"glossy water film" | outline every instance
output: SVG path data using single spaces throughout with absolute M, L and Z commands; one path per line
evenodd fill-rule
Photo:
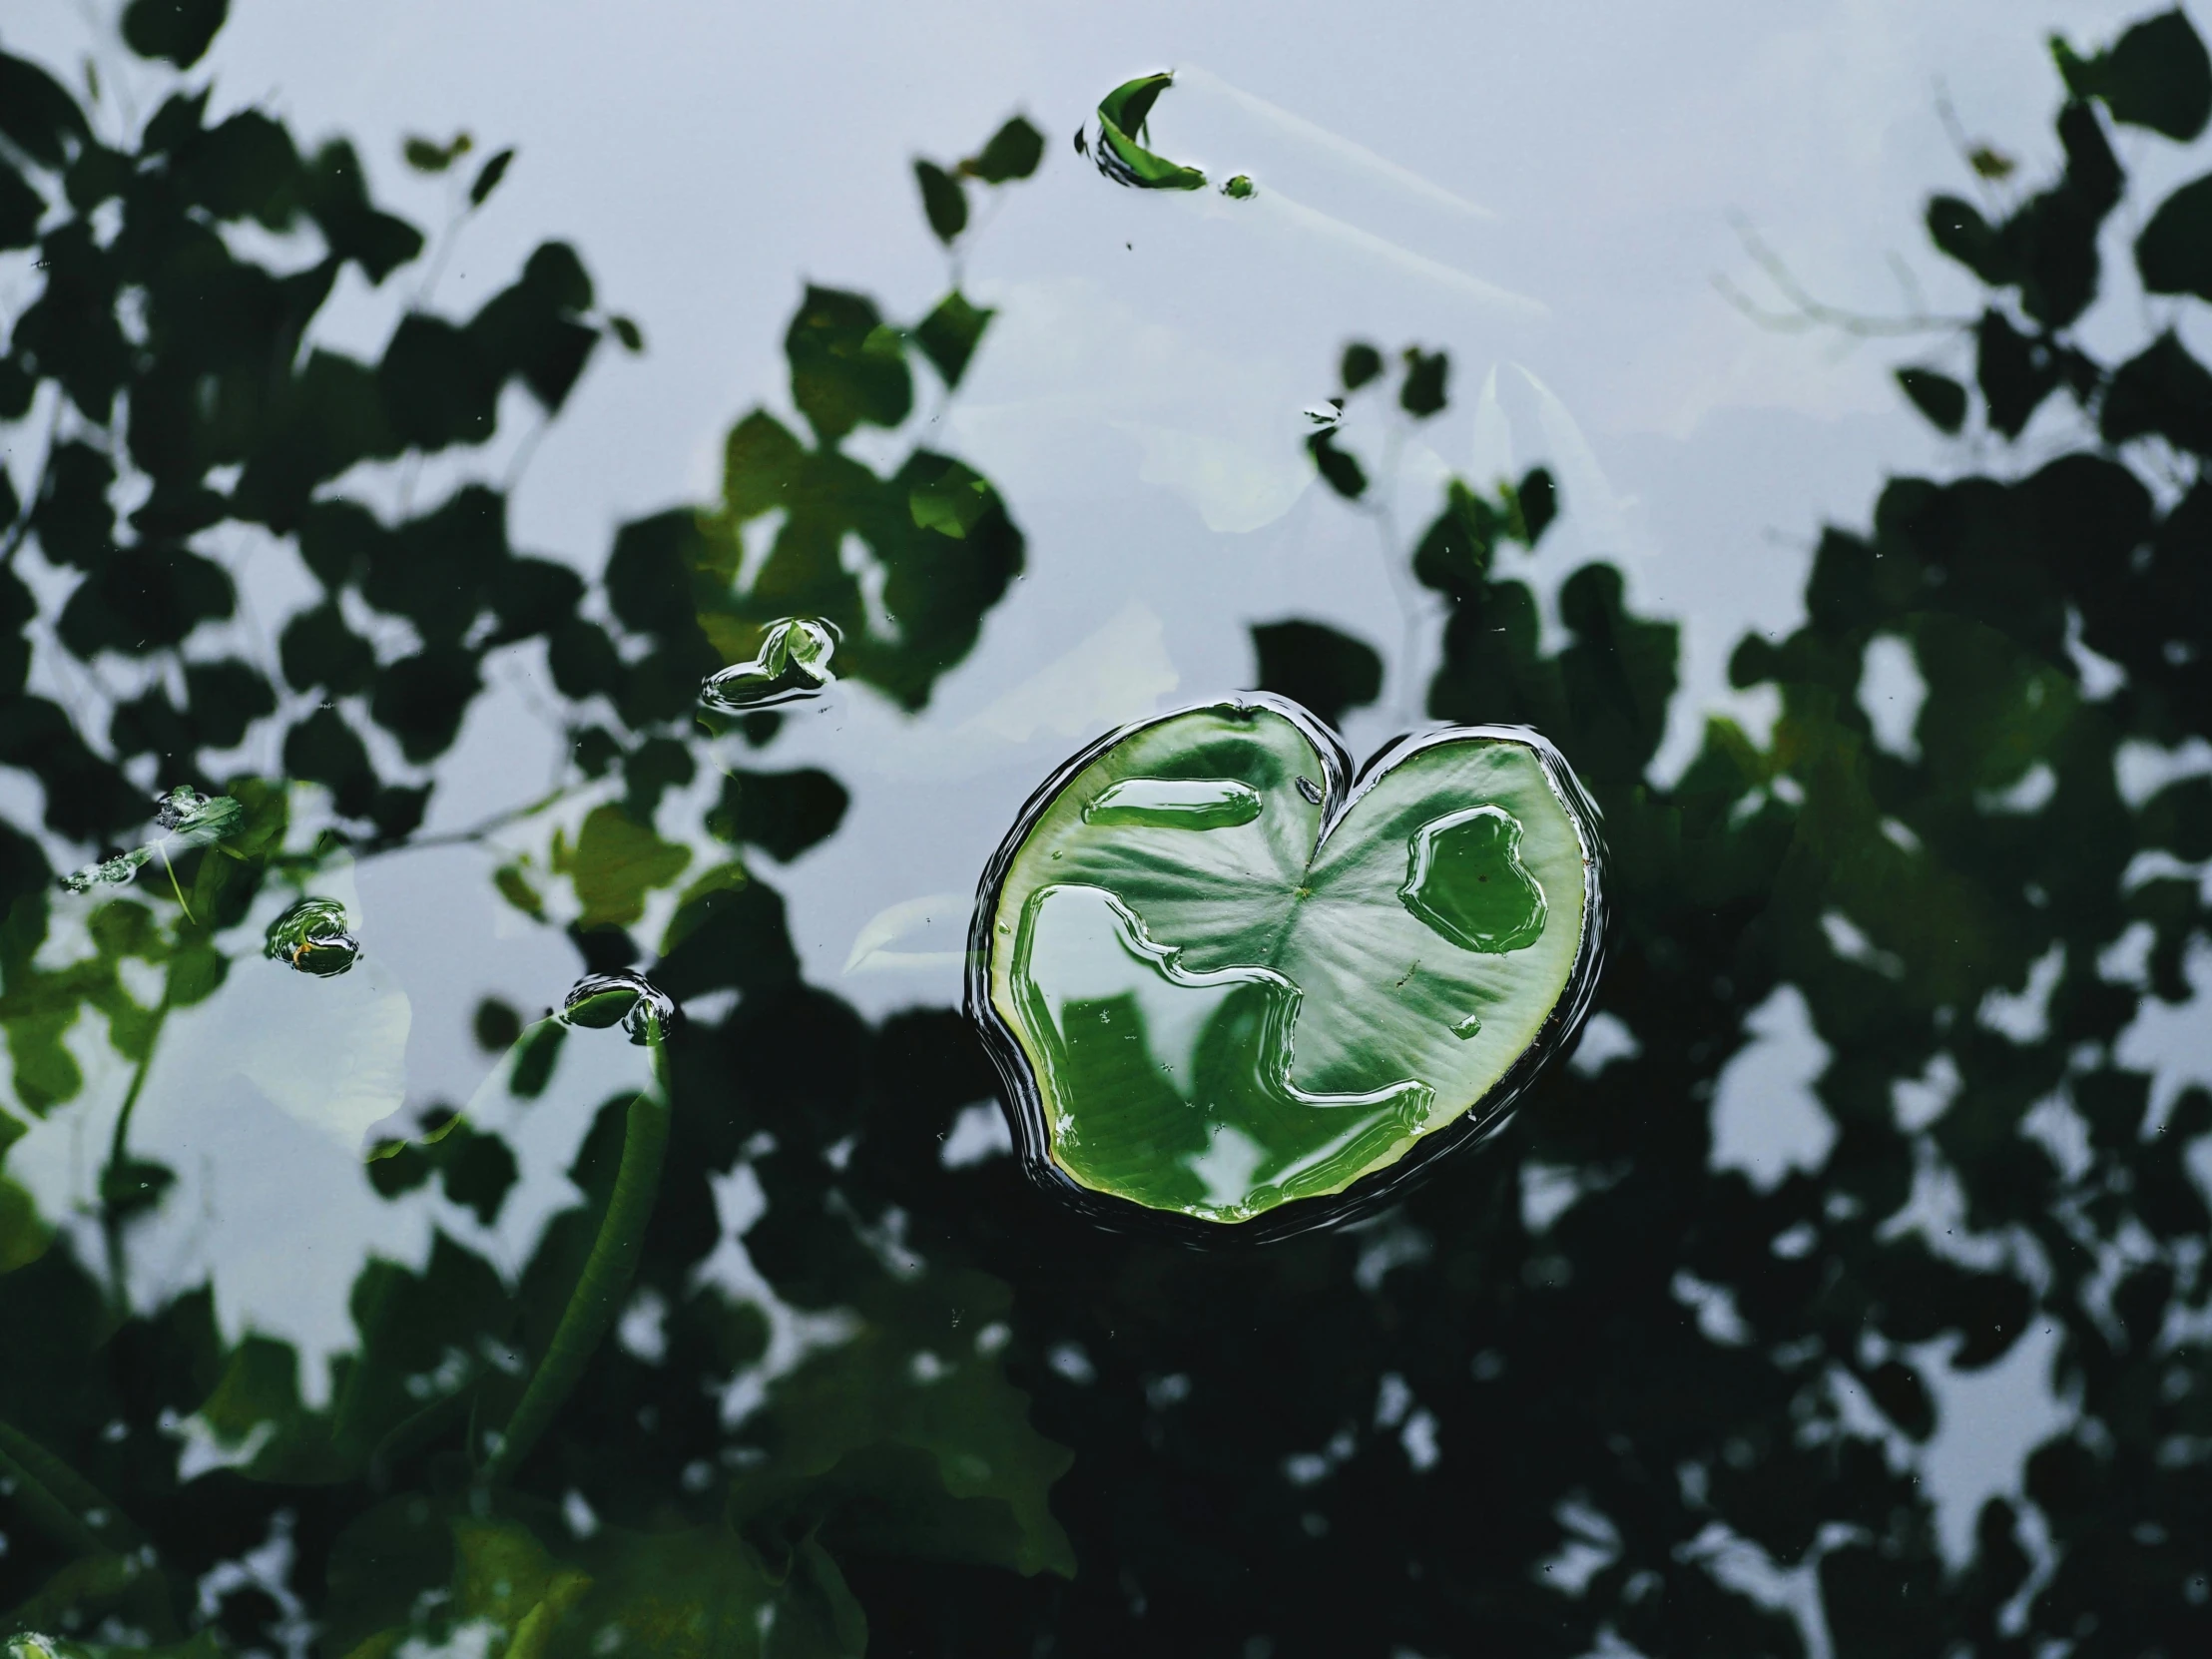
M 113 0 L 0 9 L 0 1645 L 8 1659 L 832 1659 L 901 1655 L 2115 1657 L 2212 1653 L 2212 57 L 2183 9 L 2044 37 L 1998 0 L 1648 8 L 1470 7 L 791 8 L 735 31 L 727 7 L 409 8 Z

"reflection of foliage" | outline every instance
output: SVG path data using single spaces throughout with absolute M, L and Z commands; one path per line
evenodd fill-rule
M 166 1014 L 273 967 L 243 923 L 306 886 L 333 848 L 402 842 L 493 651 L 542 637 L 588 796 L 563 844 L 573 860 L 587 812 L 630 822 L 583 888 L 594 958 L 628 958 L 638 868 L 684 881 L 653 981 L 681 997 L 738 994 L 669 1040 L 668 1151 L 630 1308 L 659 1316 L 654 1345 L 604 1341 L 510 1483 L 480 1481 L 484 1433 L 544 1355 L 599 1235 L 620 1169 L 629 1096 L 597 1116 L 573 1163 L 576 1194 L 511 1282 L 454 1237 L 418 1265 L 364 1263 L 351 1303 L 358 1337 L 319 1406 L 289 1348 L 223 1337 L 216 1285 L 125 1308 L 72 1222 L 0 1180 L 0 1599 L 18 1626 L 145 1650 L 280 1651 L 305 1619 L 325 1652 L 583 1653 L 623 1625 L 633 1652 L 1801 1653 L 1804 1591 L 1838 1655 L 2201 1651 L 2212 1370 L 2203 1335 L 2212 1224 L 2185 1162 L 2212 1127 L 2203 1091 L 2122 1061 L 2117 1040 L 2159 1002 L 2188 1003 L 2204 940 L 2212 794 L 2201 777 L 2122 795 L 2114 771 L 2212 733 L 2203 371 L 2176 327 L 2116 367 L 2081 332 L 2123 181 L 2106 118 L 2194 138 L 2212 94 L 2195 36 L 2175 18 L 2063 66 L 2065 174 L 2054 188 L 1971 220 L 1940 199 L 1931 231 L 1988 284 L 1971 385 L 1914 395 L 2004 437 L 2059 392 L 2097 423 L 2099 437 L 2023 474 L 1893 480 L 1869 530 L 1830 532 L 1814 559 L 1804 627 L 1736 654 L 1742 685 L 1773 685 L 1782 714 L 1764 743 L 1724 720 L 1685 775 L 1647 777 L 1676 679 L 1676 637 L 1593 563 L 1557 594 L 1561 645 L 1511 563 L 1551 516 L 1548 480 L 1457 488 L 1415 547 L 1411 574 L 1448 608 L 1432 713 L 1537 724 L 1603 804 L 1618 921 L 1598 1007 L 1619 1038 L 1531 1096 L 1523 1125 L 1356 1234 L 1201 1260 L 1040 1210 L 1007 1161 L 945 1169 L 938 1148 L 961 1109 L 991 1088 L 974 1041 L 942 1010 L 868 1025 L 801 978 L 776 892 L 746 866 L 795 855 L 836 826 L 843 789 L 821 773 L 743 773 L 725 785 L 708 831 L 731 844 L 677 868 L 655 812 L 698 766 L 688 735 L 699 681 L 793 613 L 842 628 L 854 677 L 917 706 L 1003 589 L 1021 549 L 996 495 L 936 456 L 884 478 L 840 448 L 912 402 L 909 345 L 950 385 L 988 318 L 954 291 L 910 334 L 854 294 L 811 293 L 787 341 L 812 444 L 766 413 L 746 417 L 720 511 L 629 527 L 600 589 L 515 553 L 481 484 L 387 520 L 337 487 L 355 464 L 488 437 L 501 386 L 559 404 L 599 327 L 581 266 L 555 248 L 474 318 L 407 317 L 374 365 L 302 342 L 340 264 L 376 276 L 408 261 L 421 239 L 364 196 L 342 146 L 303 159 L 268 117 L 207 126 L 189 98 L 126 146 L 55 83 L 0 56 L 0 240 L 46 262 L 0 378 L 20 454 L 45 457 L 28 504 L 1 498 L 0 762 L 34 774 L 45 812 L 0 835 L 0 1001 L 14 1069 L 0 1146 L 89 1092 L 67 1040 L 90 1008 L 141 1079 Z M 2063 1404 L 2020 1489 L 1980 1510 L 1966 1559 L 1947 1565 L 1913 1459 L 1947 1426 L 1943 1380 L 2048 1345 Z M 1711 1166 L 1709 1107 L 1749 1019 L 1780 987 L 1800 996 L 1831 1055 L 1817 1095 L 1837 1133 L 1819 1168 L 1760 1187 Z M 51 878 L 137 835 L 157 784 L 228 795 L 245 823 L 174 860 L 190 919 L 162 883 L 64 896 Z M 279 677 L 226 642 L 234 579 L 206 551 L 240 525 L 295 543 L 326 595 L 282 630 Z M 368 1168 L 396 1203 L 436 1189 L 495 1219 L 513 1181 L 495 1135 L 449 1113 Z M 744 1247 L 816 1348 L 766 1367 L 772 1325 L 702 1268 L 728 1241 L 718 1184 L 758 1183 Z M 2207 187 L 2176 191 L 2142 222 L 2139 268 L 2158 293 L 2206 294 Z M 1862 680 L 1902 646 L 1927 684 L 1912 755 L 1876 739 Z M 221 7 L 137 0 L 129 38 L 187 64 Z M 115 1159 L 91 1252 L 161 1203 L 166 1171 Z M 564 1087 L 564 1046 L 595 1039 L 534 1027 L 501 1072 L 516 1099 Z M 240 222 L 294 225 L 324 256 L 289 276 L 236 255 Z M 216 763 L 279 727 L 286 773 L 316 792 L 220 775 Z M 1447 389 L 1439 355 L 1400 358 L 1399 405 L 1414 419 Z M 1384 376 L 1372 348 L 1346 353 L 1346 397 Z M 1332 647 L 1349 696 L 1370 659 Z
M 510 547 L 503 490 L 467 477 L 419 512 L 412 497 L 423 460 L 463 461 L 528 397 L 550 418 L 567 402 L 603 334 L 639 349 L 637 326 L 601 312 L 578 257 L 554 243 L 465 320 L 431 309 L 439 254 L 373 361 L 319 344 L 316 320 L 347 266 L 376 286 L 426 251 L 420 232 L 368 202 L 356 156 L 342 141 L 303 157 L 282 125 L 254 109 L 210 124 L 206 91 L 180 92 L 134 129 L 21 59 L 0 55 L 0 252 L 19 249 L 30 292 L 0 359 L 0 409 L 37 476 L 0 484 L 1 760 L 39 782 L 45 824 L 0 826 L 0 1011 L 13 1072 L 0 1153 L 69 1111 L 109 1143 L 91 1217 L 42 1215 L 23 1185 L 0 1186 L 0 1630 L 58 1630 L 57 1653 L 146 1644 L 206 1655 L 297 1645 L 300 1616 L 367 1653 L 470 1626 L 520 1652 L 586 1652 L 612 1619 L 651 1651 L 856 1652 L 866 1624 L 845 1579 L 847 1553 L 1065 1572 L 1069 1549 L 1043 1498 L 1067 1457 L 1032 1429 L 1003 1366 L 1005 1287 L 972 1269 L 911 1275 L 875 1241 L 897 1222 L 841 1201 L 823 1216 L 844 1247 L 812 1252 L 798 1306 L 820 1310 L 819 1350 L 763 1376 L 767 1318 L 696 1271 L 719 1241 L 712 1178 L 768 1145 L 811 1149 L 894 1050 L 839 1023 L 836 1075 L 799 1085 L 790 1068 L 829 1006 L 799 986 L 778 898 L 750 876 L 743 847 L 788 860 L 835 830 L 846 797 L 822 773 L 731 771 L 706 826 L 719 857 L 658 823 L 664 799 L 697 777 L 692 720 L 722 634 L 750 627 L 749 593 L 703 611 L 665 533 L 713 546 L 739 519 L 678 514 L 624 531 L 602 584 Z M 344 906 L 311 892 L 336 861 L 410 845 L 444 758 L 504 652 L 544 650 L 573 767 L 550 793 L 460 837 L 480 840 L 564 809 L 536 855 L 509 848 L 498 891 L 543 919 L 547 870 L 573 888 L 575 932 L 596 965 L 629 961 L 650 894 L 683 880 L 657 979 L 680 992 L 743 988 L 750 1025 L 685 1027 L 666 1044 L 673 1079 L 602 1110 L 571 1171 L 579 1202 L 550 1221 L 515 1281 L 445 1236 L 419 1266 L 364 1262 L 350 1302 L 358 1340 L 318 1405 L 283 1342 L 223 1336 L 219 1283 L 137 1304 L 127 1258 L 180 1179 L 129 1144 L 166 1023 L 244 974 L 350 965 Z M 881 481 L 835 450 L 856 423 L 897 424 L 909 408 L 908 341 L 857 294 L 813 295 L 791 331 L 796 398 L 821 439 L 794 549 L 766 569 L 845 631 L 852 672 L 918 707 L 1020 565 L 1020 540 L 987 482 L 942 455 Z M 393 1204 L 449 1203 L 493 1228 L 518 1181 L 518 1160 L 494 1129 L 446 1106 L 421 1114 L 418 1139 L 379 1146 L 360 1177 Z M 511 1103 L 560 1090 L 565 1029 L 486 1004 L 478 1034 L 515 1050 L 500 1074 Z M 224 19 L 222 0 L 133 0 L 123 36 L 139 55 L 195 65 Z M 240 602 L 239 561 L 274 541 L 320 591 L 265 644 Z M 910 336 L 950 386 L 966 368 L 989 317 L 954 290 Z M 1033 171 L 1042 142 L 1017 118 L 958 173 L 992 187 Z M 516 157 L 501 149 L 455 185 L 444 248 L 491 198 Z M 88 1010 L 129 1078 L 120 1102 L 87 1081 Z M 661 1310 L 655 1360 L 605 1335 L 625 1305 Z M 406 144 L 416 172 L 450 174 L 473 142 Z M 846 574 L 844 529 L 855 528 L 891 579 Z M 764 1403 L 725 1422 L 718 1396 L 743 1382 Z M 252 756 L 281 757 L 283 784 L 238 770 Z M 91 852 L 87 876 L 64 891 L 51 869 Z

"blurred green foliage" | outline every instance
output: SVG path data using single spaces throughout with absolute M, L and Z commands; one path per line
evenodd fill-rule
M 819 771 L 727 776 L 704 857 L 655 816 L 710 755 L 692 727 L 699 685 L 796 612 L 837 624 L 836 667 L 912 709 L 966 652 L 1025 555 L 1004 501 L 958 460 L 920 450 L 882 473 L 843 446 L 911 418 L 917 351 L 949 394 L 991 320 L 956 287 L 910 327 L 855 293 L 810 290 L 786 338 L 794 422 L 757 410 L 733 429 L 722 502 L 625 527 L 598 581 L 509 546 L 504 490 L 477 480 L 394 516 L 367 504 L 374 469 L 478 451 L 508 415 L 564 406 L 606 335 L 641 344 L 558 242 L 469 317 L 412 305 L 372 361 L 318 344 L 312 327 L 345 266 L 381 284 L 426 252 L 423 234 L 370 202 L 356 154 L 183 89 L 128 133 L 28 61 L 0 54 L 0 245 L 36 274 L 0 360 L 0 414 L 32 487 L 0 491 L 0 764 L 37 782 L 37 808 L 0 827 L 0 1006 L 11 1062 L 0 1154 L 54 1114 L 104 1111 L 75 1058 L 96 1037 L 141 1085 L 167 1016 L 265 963 L 260 925 L 347 857 L 408 845 L 494 651 L 544 652 L 572 764 L 548 804 L 579 809 L 555 847 L 487 873 L 529 915 L 576 917 L 579 953 L 714 1008 L 666 1038 L 667 1155 L 633 1270 L 659 1342 L 593 1347 L 553 1427 L 502 1481 L 485 1454 L 571 1303 L 618 1183 L 632 1097 L 609 1100 L 575 1152 L 568 1195 L 512 1276 L 449 1234 L 417 1265 L 363 1262 L 329 1395 L 311 1403 L 285 1344 L 223 1334 L 215 1284 L 132 1304 L 116 1271 L 173 1180 L 114 1135 L 95 1214 L 50 1216 L 0 1173 L 0 1592 L 12 1653 L 858 1653 L 1553 1654 L 2145 1654 L 2208 1646 L 2212 1400 L 2203 1156 L 2212 1094 L 2123 1059 L 2122 1038 L 2160 1004 L 2200 1011 L 2212 791 L 2201 774 L 2122 793 L 2118 769 L 2212 736 L 2212 495 L 2194 303 L 2212 294 L 2212 179 L 2131 206 L 2109 125 L 2194 143 L 2212 103 L 2203 47 L 2177 11 L 2088 54 L 2060 46 L 2062 171 L 2042 190 L 1932 202 L 1930 235 L 1984 285 L 1967 378 L 1922 367 L 1902 386 L 1935 424 L 1975 441 L 1955 477 L 1891 479 L 1865 525 L 1822 537 L 1793 634 L 1744 641 L 1731 672 L 1780 710 L 1763 739 L 1721 718 L 1671 785 L 1649 775 L 1678 681 L 1676 629 L 1630 609 L 1620 572 L 1591 562 L 1556 589 L 1556 650 L 1520 557 L 1559 510 L 1549 476 L 1454 482 L 1409 563 L 1446 612 L 1430 714 L 1544 730 L 1603 806 L 1616 919 L 1597 1007 L 1613 1040 L 1547 1075 L 1514 1128 L 1361 1230 L 1201 1258 L 1040 1207 L 1003 1157 L 947 1167 L 940 1142 L 994 1080 L 957 1014 L 918 1008 L 872 1024 L 801 977 L 778 895 L 751 857 L 792 858 L 838 828 L 845 788 Z M 1763 1185 L 1713 1162 L 1717 1084 L 1785 987 L 1825 1044 L 1826 1155 Z M 1954 1424 L 1947 1381 L 2022 1355 L 2051 1355 L 2056 1422 L 1946 1560 L 1921 1448 Z M 496 1134 L 449 1109 L 363 1172 L 388 1199 L 501 1214 L 514 1168 Z M 319 589 L 263 661 L 233 624 L 239 584 L 210 549 L 241 533 L 292 548 Z M 1263 678 L 1323 708 L 1373 699 L 1377 653 L 1316 623 L 1258 630 Z M 69 893 L 57 873 L 154 843 L 156 797 L 182 785 L 241 805 L 225 833 Z M 476 1023 L 514 1100 L 548 1098 L 582 1036 L 490 1006 Z M 1449 391 L 1443 354 L 1350 348 L 1341 388 L 1431 418 Z M 2101 258 L 2134 228 L 2149 339 L 2114 362 L 2086 342 Z M 1013 125 L 922 192 L 931 229 L 1036 161 Z M 142 56 L 197 63 L 223 5 L 133 0 L 123 34 Z M 758 1306 L 701 1270 L 729 1241 L 717 1183 L 757 1187 Z M 1927 687 L 1908 746 L 1886 746 L 1870 713 L 1869 661 L 1903 652 Z M 1330 423 L 1312 453 L 1331 487 L 1364 504 L 1375 459 Z M 320 252 L 282 271 L 247 256 L 240 226 L 291 233 Z M 671 887 L 678 901 L 657 957 L 629 931 Z M 460 220 L 484 208 L 505 151 L 454 191 Z M 794 1356 L 776 1323 L 798 1316 L 825 1335 Z M 240 763 L 265 738 L 280 782 Z

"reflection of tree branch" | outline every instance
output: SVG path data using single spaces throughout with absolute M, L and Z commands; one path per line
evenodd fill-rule
M 111 1297 L 118 1316 L 126 1314 L 128 1301 L 122 1219 L 116 1210 L 112 1184 L 125 1165 L 130 1124 L 146 1084 L 172 1002 L 174 961 L 164 969 L 163 992 L 147 1030 L 145 1050 L 132 1077 L 112 1133 L 108 1159 L 101 1178 L 102 1228 L 107 1250 Z
M 570 792 L 566 787 L 558 787 L 534 802 L 493 815 L 468 828 L 413 837 L 356 852 L 356 861 L 388 854 L 451 845 L 476 844 L 500 830 L 535 816 L 564 800 Z
M 1731 222 L 1748 255 L 1787 301 L 1787 308 L 1778 310 L 1761 305 L 1724 274 L 1715 274 L 1712 284 L 1733 307 L 1760 326 L 1776 332 L 1803 333 L 1826 327 L 1859 338 L 1892 337 L 1956 330 L 1969 325 L 1969 318 L 1929 313 L 1911 273 L 1894 254 L 1890 260 L 1910 309 L 1907 315 L 1888 317 L 1876 316 L 1831 304 L 1815 296 L 1741 215 L 1731 215 Z

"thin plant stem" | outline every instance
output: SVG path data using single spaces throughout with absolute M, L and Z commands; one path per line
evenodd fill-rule
M 160 853 L 177 899 L 187 920 L 196 923 L 196 919 L 183 893 L 167 849 L 166 837 L 155 845 Z

